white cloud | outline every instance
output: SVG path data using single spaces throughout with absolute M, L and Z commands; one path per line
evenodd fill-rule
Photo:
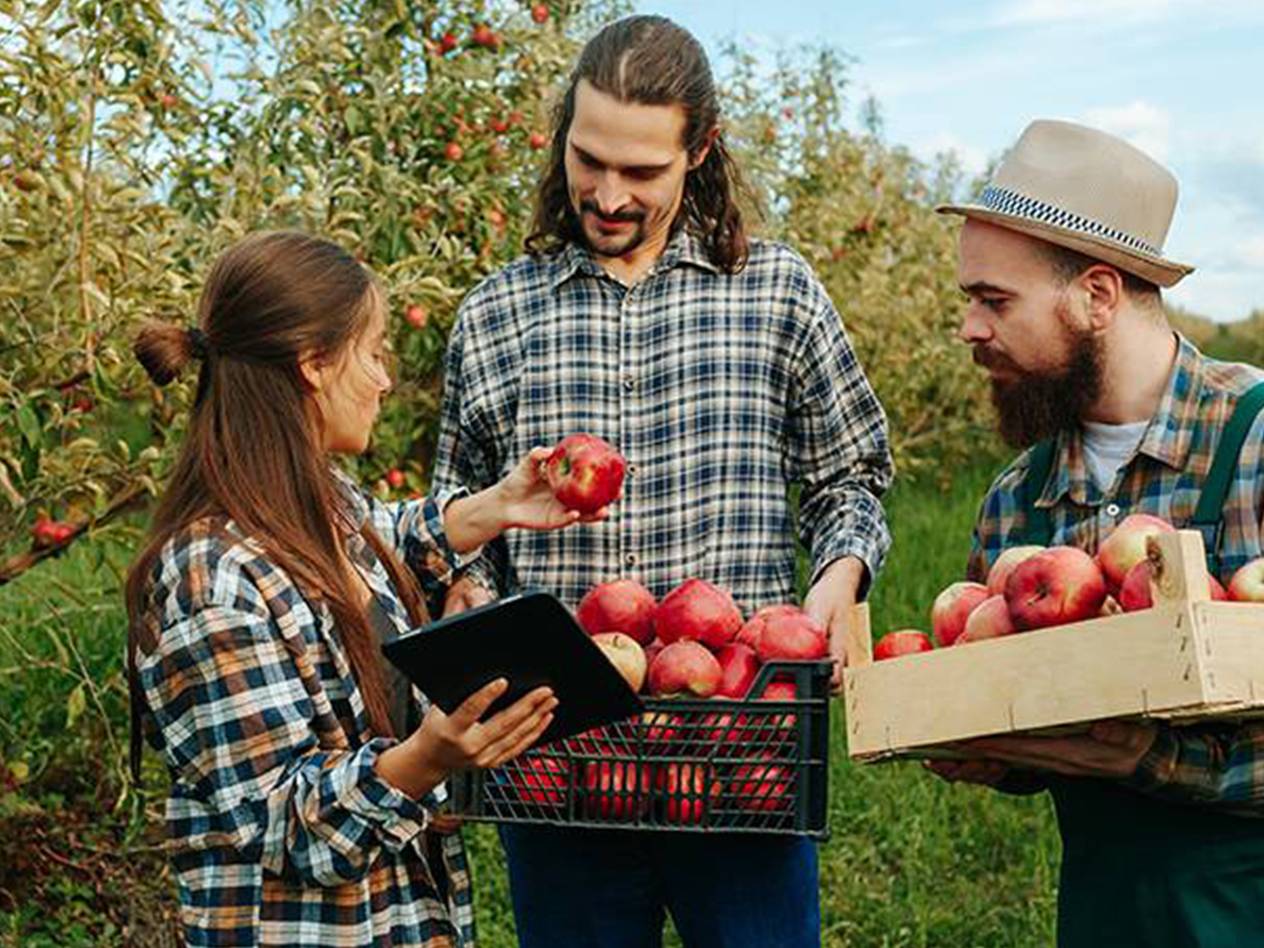
M 910 146 L 912 151 L 920 157 L 928 159 L 938 154 L 949 152 L 954 152 L 964 171 L 971 176 L 976 176 L 986 170 L 989 160 L 989 153 L 983 148 L 969 143 L 949 132 L 940 132 L 923 141 L 914 143 Z
M 1245 270 L 1253 270 L 1257 272 L 1264 269 L 1264 234 L 1247 235 L 1229 252 L 1229 258 L 1232 264 Z
M 1171 117 L 1167 111 L 1142 100 L 1137 100 L 1124 106 L 1089 109 L 1085 114 L 1085 123 L 1124 139 L 1143 151 L 1159 162 L 1166 162 L 1170 146 Z

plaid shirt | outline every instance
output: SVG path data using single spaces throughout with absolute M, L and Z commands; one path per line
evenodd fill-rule
M 1054 544 L 1074 545 L 1093 553 L 1117 523 L 1132 512 L 1154 513 L 1181 527 L 1191 520 L 1222 431 L 1239 397 L 1264 378 L 1264 370 L 1241 364 L 1222 363 L 1205 357 L 1189 342 L 1178 336 L 1178 352 L 1167 388 L 1137 450 L 1108 491 L 1101 491 L 1087 472 L 1081 433 L 1060 436 L 1054 468 L 1036 505 L 1050 510 Z M 1163 728 L 1130 783 L 1139 789 L 1170 799 L 1238 807 L 1264 805 L 1264 724 Z M 1257 418 L 1244 444 L 1225 504 L 1221 561 L 1224 579 L 1264 550 L 1264 418 Z M 993 484 L 983 502 L 974 533 L 968 576 L 980 580 L 1003 549 L 1020 542 L 1025 525 L 1021 491 L 1030 452 L 1024 452 Z
M 794 598 L 795 562 L 788 484 L 800 483 L 799 531 L 811 554 L 815 574 L 840 556 L 855 555 L 876 575 L 890 541 L 879 499 L 892 475 L 884 414 L 846 338 L 837 311 L 805 261 L 783 245 L 752 241 L 748 265 L 736 275 L 717 270 L 696 240 L 682 229 L 643 279 L 629 288 L 606 273 L 585 249 L 573 244 L 552 256 L 521 258 L 479 285 L 464 301 L 450 342 L 435 483 L 489 485 L 533 446 L 552 444 L 574 432 L 591 432 L 616 445 L 629 463 L 622 496 L 605 522 L 558 532 L 510 531 L 474 569 L 489 588 L 540 587 L 573 606 L 592 585 L 619 576 L 637 577 L 658 597 L 692 575 L 729 589 L 744 609 Z
M 232 521 L 199 520 L 166 543 L 151 575 L 143 627 L 155 649 L 137 659 L 150 740 L 162 754 L 172 775 L 167 821 L 188 945 L 465 946 L 474 942 L 469 875 L 459 834 L 445 837 L 442 843 L 450 886 L 451 904 L 441 903 L 425 857 L 423 828 L 447 796 L 443 786 L 416 802 L 376 776 L 373 763 L 395 741 L 372 737 L 360 692 L 326 606 L 305 600 L 293 582 Z M 367 518 L 383 540 L 434 581 L 446 581 L 461 559 L 446 546 L 440 511 L 452 495 L 386 505 L 361 494 L 339 473 L 346 503 L 347 552 L 400 632 L 410 624 L 383 566 L 357 532 Z

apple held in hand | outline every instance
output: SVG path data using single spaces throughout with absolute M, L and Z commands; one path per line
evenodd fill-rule
M 953 583 L 940 592 L 934 601 L 930 614 L 932 631 L 935 640 L 942 648 L 951 645 L 963 632 L 968 617 L 975 608 L 989 596 L 988 587 L 983 584 L 963 581 Z
M 651 643 L 654 638 L 653 618 L 657 603 L 654 597 L 642 584 L 632 579 L 621 579 L 596 585 L 582 598 L 576 610 L 576 617 L 581 626 L 591 635 L 618 631 L 630 637 L 643 646 Z
M 1010 616 L 1018 630 L 1029 630 L 1081 621 L 1097 616 L 1107 595 L 1106 582 L 1094 559 L 1082 550 L 1067 546 L 1054 546 L 1026 560 L 1015 567 L 1007 580 L 1005 596 Z
M 565 508 L 587 514 L 594 513 L 617 498 L 623 482 L 626 466 L 625 460 L 614 447 L 602 439 L 590 434 L 574 434 L 564 438 L 558 443 L 545 463 L 546 476 L 553 494 Z
M 688 695 L 705 698 L 715 694 L 723 677 L 723 671 L 716 657 L 697 641 L 681 640 L 665 646 L 655 659 L 649 670 L 648 680 L 651 693 L 662 696 L 671 695 Z
M 654 628 L 659 638 L 669 645 L 680 640 L 694 640 L 717 649 L 733 640 L 742 625 L 742 616 L 729 593 L 701 579 L 690 578 L 663 597 L 654 614 Z
M 925 633 L 917 630 L 905 629 L 887 633 L 874 645 L 873 656 L 875 660 L 883 660 L 914 653 L 931 651 L 933 647 L 931 640 Z
M 599 634 L 592 637 L 593 642 L 599 647 L 634 692 L 639 692 L 645 680 L 647 669 L 646 656 L 641 646 L 630 636 L 617 632 Z
M 1139 562 L 1147 558 L 1147 539 L 1160 533 L 1172 532 L 1176 529 L 1166 520 L 1150 514 L 1132 514 L 1124 518 L 1098 547 L 1097 561 L 1110 589 L 1119 590 L 1129 570 Z

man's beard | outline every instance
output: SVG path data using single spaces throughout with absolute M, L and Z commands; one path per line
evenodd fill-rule
M 980 365 L 999 365 L 1009 369 L 1012 375 L 1004 380 L 993 379 L 991 386 L 991 398 L 998 417 L 998 431 L 1010 447 L 1024 448 L 1078 426 L 1089 407 L 1098 400 L 1102 387 L 1102 348 L 1100 340 L 1090 331 L 1068 328 L 1069 352 L 1065 365 L 1059 369 L 1031 372 L 1021 370 L 1006 358 L 988 354 L 977 348 L 973 356 Z
M 588 249 L 596 255 L 608 257 L 619 257 L 630 253 L 645 241 L 645 212 L 623 212 L 604 219 L 609 220 L 634 222 L 635 226 L 628 235 L 603 235 L 593 236 L 589 230 L 589 223 L 596 217 L 603 217 L 593 202 L 583 201 L 580 206 L 579 213 L 581 224 L 579 230 Z

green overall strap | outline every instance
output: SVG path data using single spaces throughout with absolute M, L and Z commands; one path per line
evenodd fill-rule
M 1048 546 L 1051 542 L 1053 530 L 1049 508 L 1037 507 L 1036 502 L 1042 493 L 1052 469 L 1056 451 L 1056 439 L 1051 438 L 1037 443 L 1031 449 L 1027 473 L 1023 481 L 1022 502 L 1025 513 L 1025 527 L 1022 544 Z
M 1219 579 L 1220 551 L 1223 528 L 1223 507 L 1238 464 L 1243 444 L 1257 416 L 1264 407 L 1264 382 L 1260 382 L 1237 399 L 1233 413 L 1220 438 L 1209 474 L 1203 486 L 1198 503 L 1189 527 L 1202 533 L 1209 569 Z

